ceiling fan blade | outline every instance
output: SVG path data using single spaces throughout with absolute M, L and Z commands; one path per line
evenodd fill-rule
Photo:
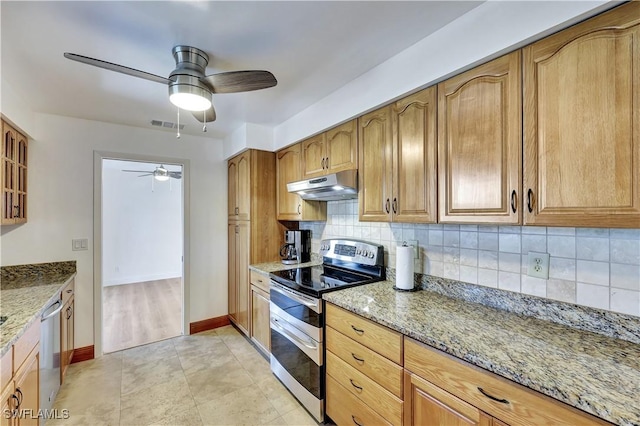
M 182 173 L 180 172 L 169 172 L 169 175 L 171 178 L 180 179 L 182 178 Z
M 213 105 L 207 110 L 205 111 L 194 111 L 192 113 L 195 118 L 199 121 L 203 123 L 208 122 L 212 122 L 216 120 L 216 113 L 214 108 Z M 206 112 L 206 116 L 205 118 L 205 113 Z
M 277 85 L 277 81 L 273 74 L 267 71 L 255 70 L 247 70 L 245 71 L 239 71 L 227 72 L 215 74 L 201 78 L 212 87 L 213 93 L 231 93 L 258 90 L 268 88 Z
M 137 177 L 141 177 L 154 175 L 154 173 L 148 173 L 140 175 Z
M 76 61 L 112 71 L 119 72 L 128 75 L 164 84 L 168 84 L 172 82 L 171 80 L 160 76 L 135 69 L 121 65 L 72 53 L 65 52 L 63 57 Z
M 121 171 L 125 172 L 129 172 L 146 173 L 153 173 L 153 171 L 145 170 L 122 170 Z

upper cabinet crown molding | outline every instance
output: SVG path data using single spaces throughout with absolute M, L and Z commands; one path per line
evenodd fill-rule
M 629 3 L 546 38 L 523 49 L 524 77 L 524 197 L 524 224 L 556 226 L 640 227 L 640 2 Z
M 522 163 L 522 133 L 521 62 L 520 51 L 516 51 L 446 80 L 438 85 L 438 107 L 439 221 L 445 223 L 492 223 L 521 224 L 521 208 L 519 207 Z

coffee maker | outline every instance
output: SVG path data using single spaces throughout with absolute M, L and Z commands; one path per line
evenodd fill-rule
M 311 245 L 311 230 L 286 230 L 284 233 L 285 244 L 280 249 L 280 256 L 283 264 L 294 264 L 308 262 L 310 261 Z

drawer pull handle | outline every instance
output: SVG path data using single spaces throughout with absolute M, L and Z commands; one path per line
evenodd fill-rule
M 351 384 L 352 384 L 353 387 L 357 389 L 357 390 L 361 392 L 363 389 L 363 388 L 355 384 L 352 379 L 349 379 Z
M 364 330 L 356 328 L 354 325 L 351 325 L 351 327 L 357 334 L 362 335 L 364 332 Z
M 354 416 L 353 414 L 352 417 L 351 415 L 353 421 L 355 425 L 359 426 L 363 426 L 362 424 L 358 422 Z
M 505 399 L 503 399 L 497 398 L 491 395 L 484 391 L 481 387 L 477 387 L 478 390 L 485 396 L 495 401 L 506 404 L 509 404 L 509 401 Z
M 352 356 L 357 362 L 364 363 L 365 361 L 365 360 L 358 357 L 353 353 L 352 352 Z

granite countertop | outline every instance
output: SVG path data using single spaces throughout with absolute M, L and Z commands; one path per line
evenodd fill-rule
M 283 270 L 295 269 L 301 267 L 316 266 L 322 264 L 322 259 L 318 260 L 313 260 L 309 262 L 304 263 L 287 265 L 280 262 L 270 262 L 258 264 L 249 265 L 249 269 L 267 275 L 272 272 Z
M 394 291 L 390 280 L 328 293 L 323 296 L 325 300 L 372 320 L 461 359 L 582 410 L 619 425 L 640 425 L 640 344 L 506 311 L 424 290 L 411 293 Z
M 75 262 L 57 262 L 44 264 L 11 266 L 2 268 L 0 288 L 0 315 L 8 318 L 0 327 L 0 356 L 3 356 L 27 329 L 30 325 L 39 320 L 44 310 L 59 297 L 61 289 L 76 275 Z

